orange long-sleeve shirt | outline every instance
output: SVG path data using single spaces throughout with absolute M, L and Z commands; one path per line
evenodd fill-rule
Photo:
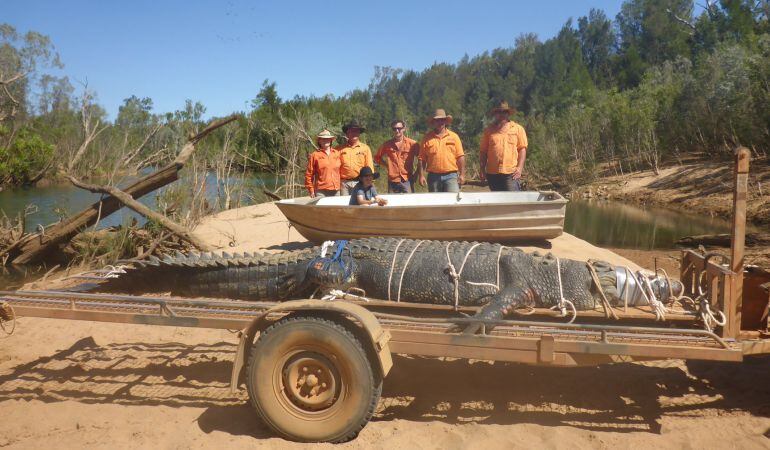
M 509 174 L 513 173 L 518 163 L 518 159 L 519 151 L 528 147 L 528 142 L 525 130 L 522 126 L 512 121 L 503 125 L 501 129 L 497 129 L 491 126 L 486 128 L 483 134 L 480 144 L 480 154 L 487 156 L 485 171 L 489 174 Z
M 419 157 L 420 160 L 426 162 L 427 171 L 431 173 L 445 173 L 458 171 L 457 159 L 464 155 L 464 151 L 459 136 L 451 130 L 447 130 L 443 136 L 438 136 L 432 129 L 424 136 L 421 146 Z
M 340 153 L 341 164 L 340 171 L 340 176 L 342 180 L 354 180 L 358 178 L 360 170 L 365 166 L 369 167 L 373 170 L 374 168 L 371 150 L 369 146 L 359 141 L 356 145 L 346 144 L 336 148 Z
M 332 148 L 328 156 L 324 150 L 318 149 L 309 155 L 305 176 L 305 185 L 309 193 L 312 195 L 318 190 L 340 190 L 340 153 Z
M 388 140 L 380 146 L 374 159 L 378 164 L 382 164 L 383 157 L 387 157 L 387 168 L 389 181 L 396 182 L 408 181 L 413 168 L 414 159 L 418 156 L 420 147 L 416 141 L 406 137 L 404 137 L 402 142 L 397 142 L 393 139 Z

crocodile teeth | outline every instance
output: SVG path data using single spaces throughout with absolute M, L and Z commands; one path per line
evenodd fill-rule
M 227 259 L 231 259 L 232 257 L 233 256 L 226 252 L 223 252 L 222 255 L 223 258 Z

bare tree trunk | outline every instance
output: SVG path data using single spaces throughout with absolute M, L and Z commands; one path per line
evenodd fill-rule
M 127 155 L 123 159 L 120 164 L 127 167 L 131 162 L 144 148 L 147 144 L 158 132 L 163 126 L 162 122 L 153 128 L 147 135 L 140 145 L 139 145 Z
M 94 123 L 91 108 L 92 95 L 85 86 L 81 101 L 81 119 L 84 135 L 83 140 L 78 149 L 73 156 L 68 162 L 67 167 L 67 172 L 72 173 L 73 169 L 83 156 L 91 143 L 103 131 L 108 127 L 106 125 L 99 129 L 100 121 L 98 118 Z
M 189 230 L 167 218 L 167 217 L 152 210 L 135 199 L 130 195 L 123 191 L 113 186 L 99 186 L 83 182 L 70 175 L 69 180 L 76 186 L 94 193 L 98 193 L 107 194 L 118 199 L 121 203 L 140 214 L 155 221 L 172 233 L 191 244 L 200 250 L 207 251 L 214 250 L 212 247 L 193 236 Z

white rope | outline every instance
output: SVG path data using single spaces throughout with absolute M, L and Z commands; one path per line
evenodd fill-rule
M 126 273 L 125 268 L 128 266 L 122 265 L 115 266 L 109 265 L 104 268 L 109 270 L 105 276 L 104 274 L 104 278 L 118 278 L 120 274 L 124 274 Z
M 665 321 L 665 315 L 668 311 L 664 304 L 656 298 L 655 294 L 648 277 L 644 275 L 640 270 L 637 274 L 643 280 L 642 289 L 639 289 L 645 297 L 656 316 L 656 321 Z M 645 290 L 649 291 L 649 297 L 645 291 Z
M 349 292 L 345 292 L 341 290 L 337 289 L 332 289 L 326 295 L 321 298 L 321 300 L 328 301 L 333 301 L 338 299 L 349 300 L 363 301 L 368 302 L 370 301 L 367 297 L 360 295 L 353 294 Z M 352 288 L 362 292 L 363 290 Z
M 453 264 L 449 253 L 449 249 L 452 243 L 453 242 L 448 242 L 445 248 L 447 259 L 447 269 L 449 269 L 449 274 L 453 281 L 454 287 L 454 306 L 455 310 L 459 309 L 459 281 L 469 256 L 473 250 L 481 244 L 479 243 L 474 244 L 468 251 L 465 256 L 458 272 Z
M 411 261 L 412 257 L 416 251 L 425 240 L 420 240 L 411 252 L 405 263 L 399 280 L 397 297 L 396 301 L 400 303 L 401 290 L 403 279 L 409 263 Z
M 329 247 L 330 247 L 335 244 L 335 241 L 327 240 L 322 245 L 320 256 L 323 259 L 326 255 Z
M 496 284 L 481 282 L 464 281 L 468 284 L 475 286 L 486 286 L 494 288 L 498 293 L 500 290 L 500 276 L 501 268 L 500 261 L 503 250 L 508 247 L 504 246 L 500 246 L 497 257 L 496 280 Z
M 714 314 L 710 307 L 710 302 L 706 301 L 708 300 L 704 298 L 700 300 L 702 305 L 700 314 L 702 320 L 704 324 L 705 329 L 711 332 L 717 325 L 724 327 L 727 322 L 726 317 L 722 311 L 717 310 L 717 314 L 722 318 L 718 319 Z
M 398 257 L 398 250 L 403 242 L 405 241 L 405 239 L 401 239 L 397 245 L 393 255 L 392 264 L 391 262 L 391 267 L 388 279 L 388 301 L 391 301 L 391 288 L 392 276 L 394 271 L 397 255 Z
M 559 300 L 557 304 L 550 308 L 552 310 L 559 310 L 561 314 L 560 318 L 561 317 L 567 317 L 568 314 L 567 309 L 568 304 L 572 312 L 572 319 L 566 323 L 570 324 L 574 322 L 577 316 L 577 311 L 574 303 L 568 300 L 564 297 L 563 290 L 563 286 L 561 273 L 560 266 L 560 260 L 557 256 L 556 260 L 557 268 L 557 275 L 559 290 Z

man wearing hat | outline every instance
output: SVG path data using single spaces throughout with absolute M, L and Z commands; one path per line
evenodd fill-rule
M 365 166 L 360 170 L 359 181 L 351 190 L 351 197 L 349 205 L 359 205 L 370 206 L 374 205 L 385 206 L 388 200 L 378 196 L 378 194 L 374 185 L 374 180 L 379 178 L 379 173 L 373 173 L 371 167 Z
M 340 153 L 341 167 L 340 166 L 341 188 L 341 195 L 349 195 L 352 188 L 357 184 L 360 170 L 364 167 L 373 168 L 373 164 L 371 150 L 368 145 L 360 142 L 360 134 L 365 132 L 365 128 L 355 120 L 341 127 L 347 138 L 346 144 L 338 147 L 337 149 Z
M 427 179 L 428 188 L 430 192 L 459 192 L 461 186 L 465 180 L 465 161 L 463 148 L 459 136 L 446 128 L 452 121 L 452 116 L 447 114 L 443 109 L 437 109 L 429 121 L 433 129 L 424 136 L 421 146 L 419 157 L 421 162 L 420 185 L 426 185 L 425 172 L 428 174 Z
M 335 196 L 339 195 L 340 185 L 340 153 L 330 146 L 335 137 L 330 131 L 325 129 L 317 135 L 317 139 L 318 149 L 309 155 L 305 176 L 305 185 L 311 198 L 318 196 Z
M 503 100 L 488 113 L 493 117 L 493 123 L 486 128 L 483 134 L 480 145 L 480 177 L 482 181 L 488 180 L 490 191 L 517 191 L 521 190 L 519 181 L 521 177 L 525 162 L 528 143 L 526 133 L 522 126 L 510 120 L 510 116 L 515 111 Z

